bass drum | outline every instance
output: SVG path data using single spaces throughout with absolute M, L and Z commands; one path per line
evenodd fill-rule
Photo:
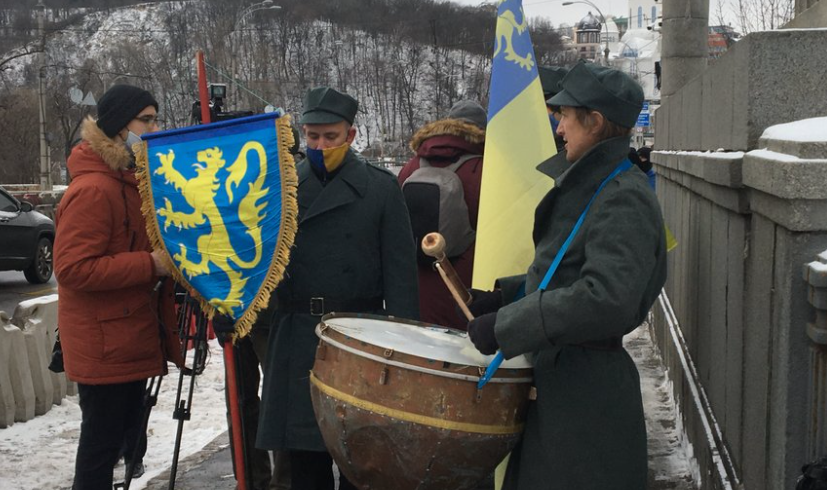
M 476 350 L 465 332 L 391 317 L 359 314 L 331 314 L 324 317 L 315 330 L 320 340 L 310 378 L 311 396 L 317 420 L 326 445 L 340 469 L 354 485 L 363 490 L 452 490 L 471 489 L 488 476 L 519 440 L 531 391 L 531 364 L 522 356 L 506 361 L 482 390 L 477 390 L 477 383 L 493 356 L 483 356 Z

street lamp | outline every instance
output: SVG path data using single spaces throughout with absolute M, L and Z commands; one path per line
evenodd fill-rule
M 233 29 L 228 35 L 228 38 L 239 29 L 248 16 L 252 15 L 255 12 L 263 10 L 277 10 L 283 8 L 279 5 L 273 4 L 273 0 L 262 0 L 261 2 L 255 3 L 243 8 L 234 24 Z M 237 63 L 236 57 L 231 53 L 231 73 L 235 95 L 233 104 L 237 109 L 237 103 L 240 93 L 238 86 Z
M 606 22 L 606 18 L 600 10 L 594 3 L 589 0 L 575 0 L 573 1 L 567 1 L 562 3 L 563 6 L 567 6 L 580 3 L 590 6 L 596 10 L 601 17 L 602 22 L 601 27 L 605 26 L 606 34 L 606 39 L 604 53 L 604 58 L 606 66 L 610 65 L 608 61 L 610 51 L 609 46 L 609 35 L 608 26 Z
M 43 191 L 49 191 L 52 187 L 50 155 L 50 150 L 46 136 L 46 109 L 44 79 L 45 75 L 44 71 L 45 65 L 45 37 L 44 24 L 45 6 L 41 0 L 35 7 L 37 16 L 38 26 L 38 31 L 40 39 L 40 50 L 38 54 L 38 85 L 40 140 L 40 189 Z

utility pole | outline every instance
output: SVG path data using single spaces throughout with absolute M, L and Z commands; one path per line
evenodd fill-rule
M 48 191 L 52 189 L 50 157 L 50 150 L 46 140 L 46 118 L 44 81 L 45 73 L 45 33 L 44 26 L 45 6 L 42 0 L 40 0 L 36 7 L 38 26 L 38 30 L 40 38 L 40 51 L 38 57 L 38 87 L 39 109 L 40 141 L 40 185 L 41 191 Z

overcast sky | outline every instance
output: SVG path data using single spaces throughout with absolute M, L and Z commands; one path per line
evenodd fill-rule
M 555 26 L 564 23 L 573 25 L 594 9 L 584 4 L 576 4 L 568 6 L 561 5 L 565 0 L 523 0 L 523 9 L 529 17 L 547 17 Z M 613 15 L 618 17 L 628 15 L 628 0 L 590 0 L 607 16 Z M 484 0 L 451 0 L 464 5 L 479 5 Z M 598 17 L 597 12 L 592 12 Z
M 585 16 L 589 11 L 594 10 L 590 6 L 580 3 L 568 6 L 561 5 L 565 0 L 523 0 L 523 9 L 529 17 L 544 17 L 548 19 L 556 26 L 562 23 L 573 25 Z M 605 16 L 628 17 L 628 0 L 591 0 Z M 478 5 L 485 2 L 485 0 L 450 0 L 456 3 L 467 5 Z M 719 1 L 710 0 L 710 23 L 714 25 L 715 7 Z M 734 18 L 731 18 L 728 23 L 734 23 Z M 592 12 L 598 17 L 597 12 Z

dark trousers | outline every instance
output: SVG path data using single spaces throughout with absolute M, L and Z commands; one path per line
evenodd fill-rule
M 335 486 L 333 470 L 333 460 L 329 453 L 310 451 L 289 451 L 290 457 L 292 490 L 334 490 Z M 340 473 L 339 490 L 356 490 L 355 486 L 349 482 L 344 475 Z
M 141 431 L 141 424 L 137 424 L 133 429 L 129 430 L 126 434 L 120 450 L 119 457 L 124 458 L 125 466 L 134 461 L 137 464 L 141 464 L 146 453 L 147 443 L 147 437 L 146 430 Z
M 271 466 L 268 451 L 255 448 L 260 406 L 259 387 L 261 378 L 259 368 L 260 358 L 255 348 L 253 335 L 255 331 L 249 335 L 239 340 L 236 345 L 236 357 L 235 362 L 239 377 L 238 394 L 245 437 L 244 443 L 249 467 L 247 472 L 249 476 L 248 487 L 255 490 L 267 490 L 271 483 Z M 228 409 L 228 422 L 231 451 L 233 455 L 236 449 L 233 444 L 232 426 Z M 233 458 L 234 475 L 238 478 L 234 456 Z
M 146 380 L 125 383 L 104 385 L 87 385 L 78 383 L 79 398 L 82 415 L 81 430 L 75 467 L 73 490 L 111 490 L 113 486 L 113 469 L 119 457 L 119 453 L 126 434 L 138 434 L 142 423 L 143 403 L 146 387 Z

